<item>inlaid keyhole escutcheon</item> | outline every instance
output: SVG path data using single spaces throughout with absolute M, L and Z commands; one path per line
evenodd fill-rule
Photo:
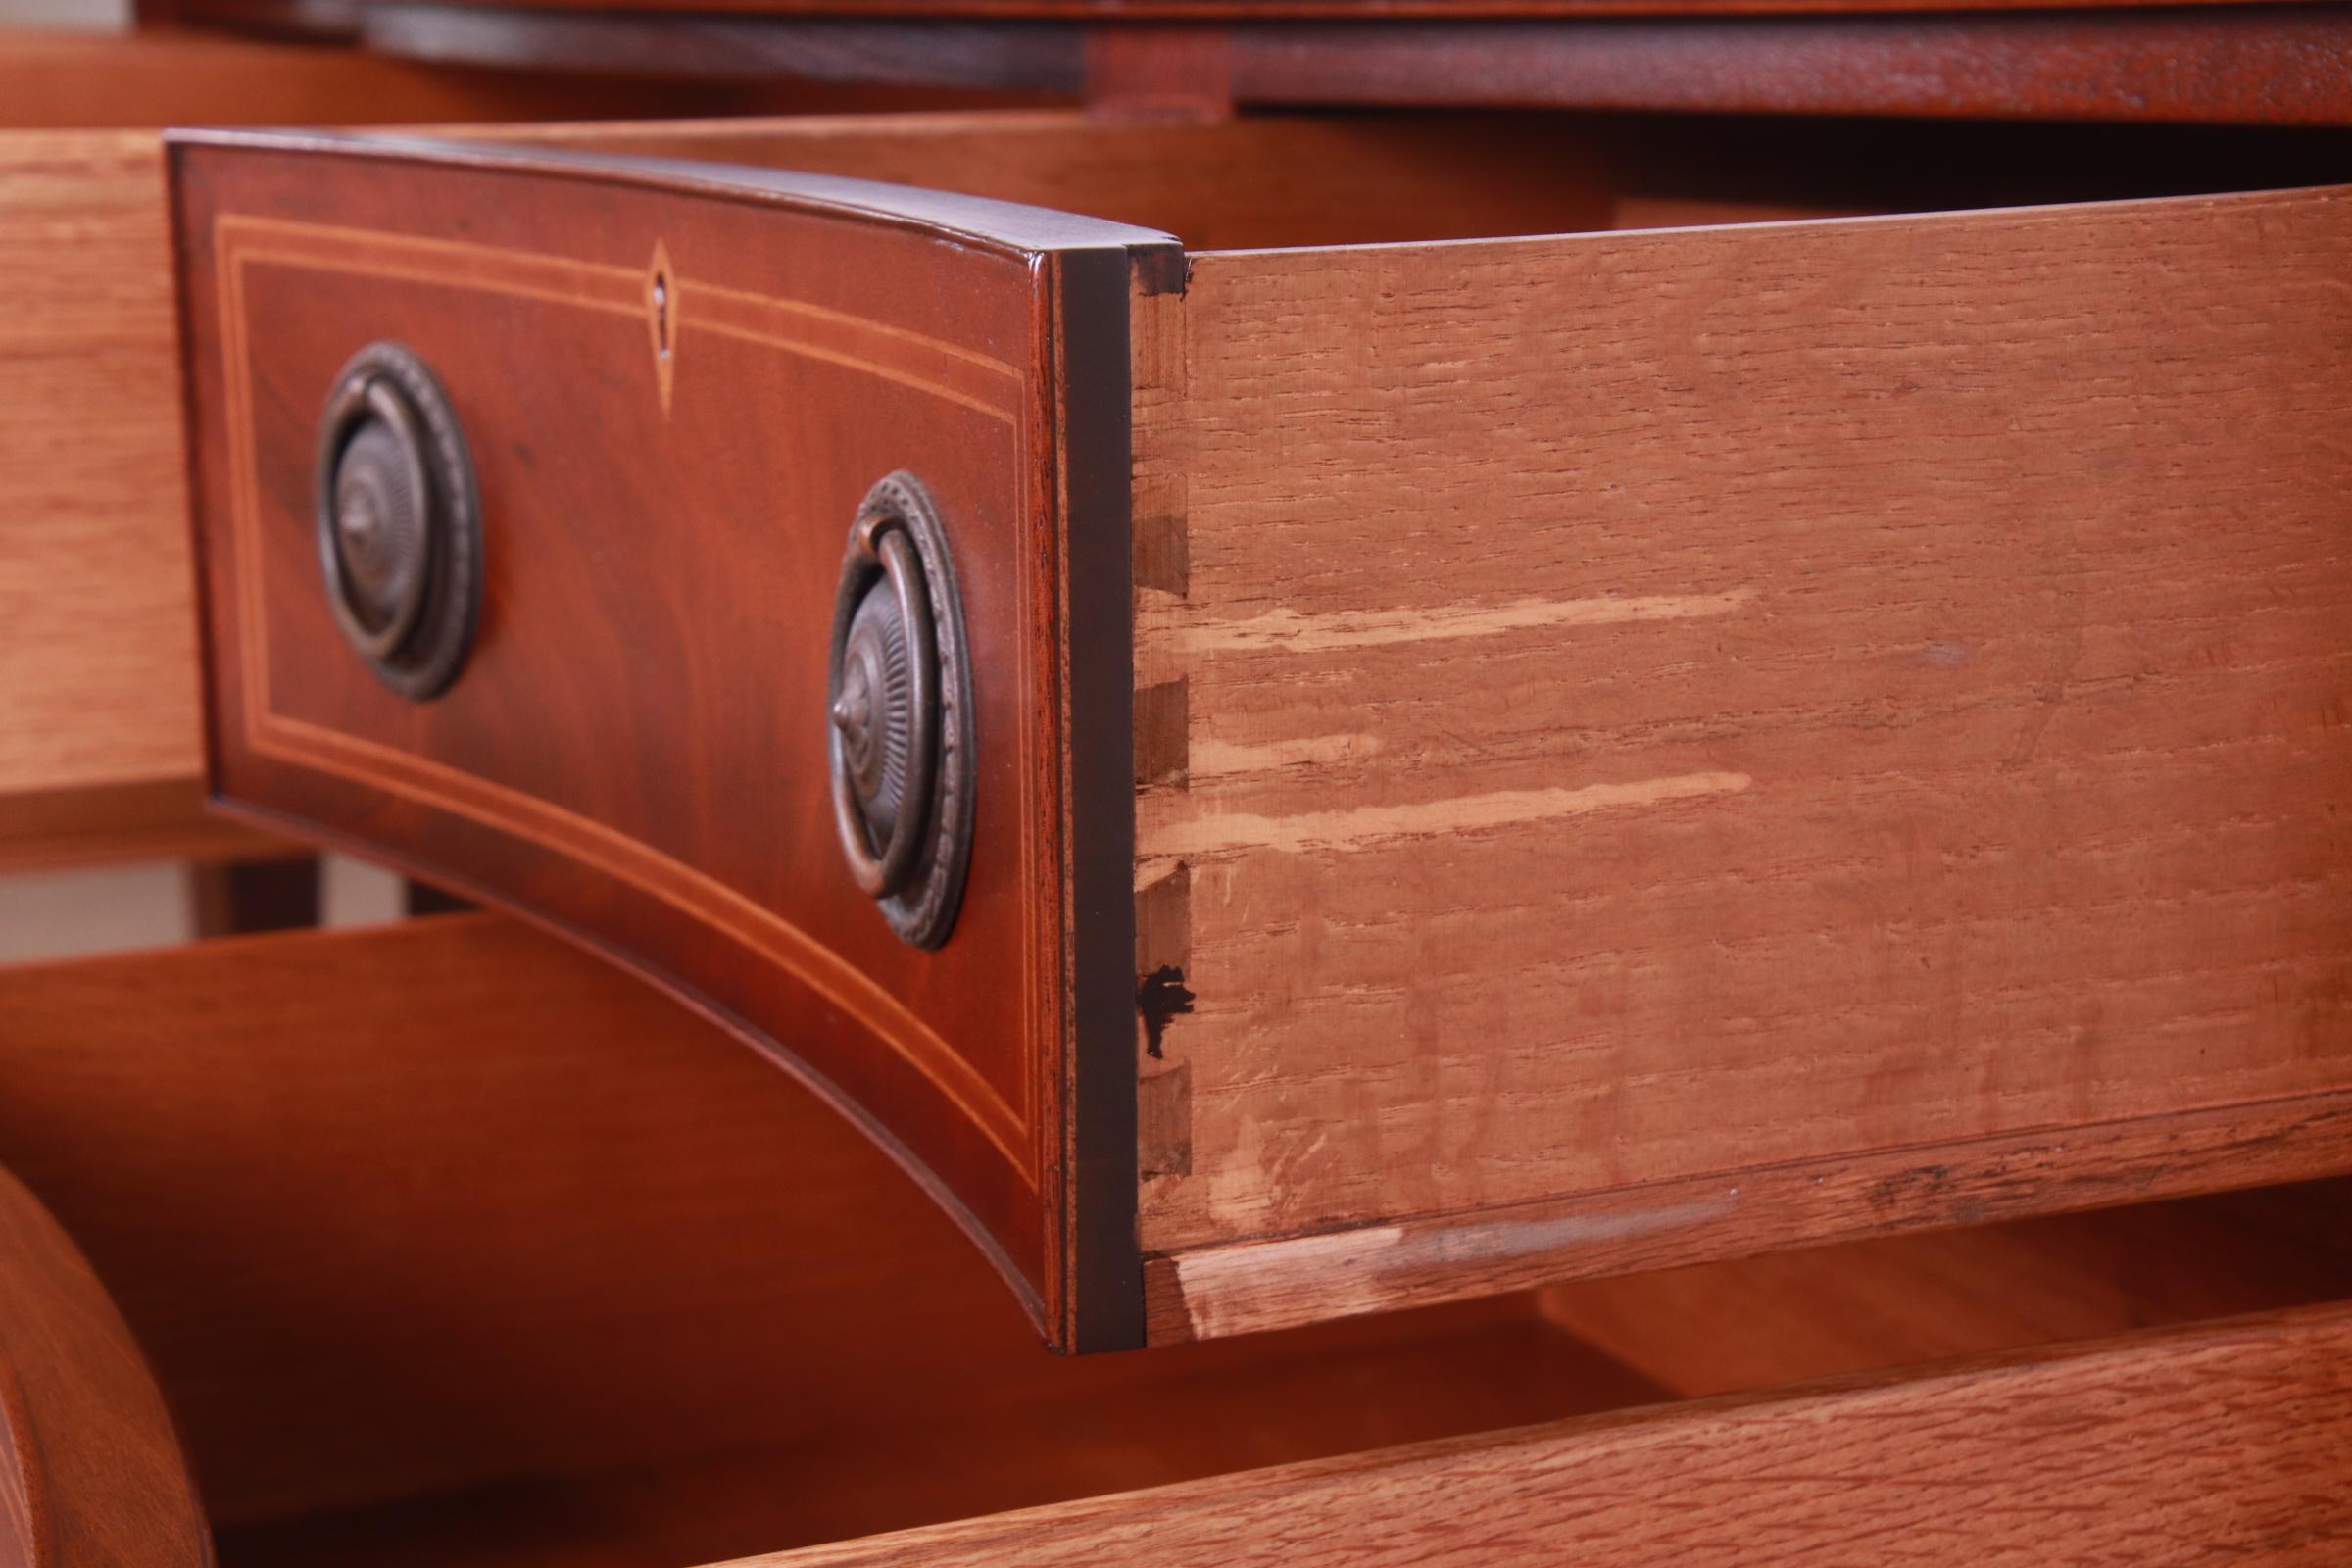
M 446 690 L 462 668 L 473 640 L 482 577 L 479 509 L 472 468 L 462 430 L 442 387 L 420 359 L 398 343 L 375 343 L 358 353 L 337 376 L 322 417 L 318 461 L 316 530 L 327 599 L 345 638 L 385 683 L 411 700 L 425 701 Z
M 901 937 L 919 948 L 940 947 L 953 928 L 968 866 L 973 813 L 973 765 L 970 675 L 959 601 L 945 533 L 929 496 L 913 476 L 902 470 L 876 483 L 859 508 L 845 554 L 832 630 L 827 701 L 832 803 L 850 874 Z

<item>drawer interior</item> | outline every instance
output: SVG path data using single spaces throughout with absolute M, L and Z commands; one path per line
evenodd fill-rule
M 11 1029 L 0 1034 L 0 1153 L 74 1235 L 128 1319 L 172 1402 L 227 1568 L 302 1563 L 672 1568 L 1299 1460 L 1871 1368 L 2338 1298 L 2352 1287 L 2352 1249 L 2324 1217 L 2348 1195 L 2341 1184 L 2272 1190 L 1606 1280 L 1122 1356 L 1049 1356 L 979 1256 L 913 1185 L 813 1097 L 705 1023 L 567 949 L 491 916 L 456 915 L 379 931 L 284 936 L 0 973 Z M 400 1008 L 351 1009 L 352 995 L 404 998 Z
M 1168 231 L 1193 251 L 1425 241 L 2160 197 L 2331 183 L 2352 179 L 2352 135 L 2339 131 L 2080 124 L 2017 125 L 1787 118 L 1731 122 L 1701 117 L 1539 113 L 1331 115 L 1273 114 L 1209 124 L 1092 122 L 1059 111 L 599 125 L 458 128 L 440 134 L 838 174 L 1028 203 Z

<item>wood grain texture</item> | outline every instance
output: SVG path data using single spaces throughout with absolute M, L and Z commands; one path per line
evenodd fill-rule
M 1821 1272 L 1700 1269 L 1655 1299 L 1682 1312 L 1747 1301 L 1761 1322 L 1808 1321 L 1780 1361 L 1712 1333 L 1618 1336 L 1640 1376 L 1568 1334 L 1567 1292 L 1492 1298 L 1120 1356 L 1047 1356 L 1008 1293 L 935 1205 L 832 1110 L 730 1040 L 622 974 L 500 917 L 461 915 L 366 931 L 288 935 L 0 971 L 0 1152 L 79 1241 L 172 1399 L 228 1563 L 438 1563 L 457 1568 L 605 1568 L 706 1561 L 1115 1494 L 1264 1467 L 1628 1407 L 1727 1378 L 2124 1330 L 2226 1306 L 2306 1301 L 2344 1278 L 2327 1192 L 2089 1216 L 2034 1240 L 1984 1229 L 1930 1251 L 1886 1243 L 1843 1250 Z
M 1136 422 L 1140 525 L 1182 540 L 1183 574 L 1138 588 L 1138 694 L 1181 692 L 1186 758 L 1139 775 L 1139 906 L 1183 908 L 1165 956 L 1195 999 L 1137 1058 L 1182 1139 L 1143 1186 L 1145 1250 L 1173 1257 L 1276 1237 L 1302 1262 L 1411 1236 L 1430 1276 L 1486 1266 L 1481 1216 L 1535 1217 L 1511 1270 L 1649 1253 L 1679 1222 L 1726 1252 L 1939 1216 L 1952 1185 L 2059 1208 L 2167 1183 L 2177 1132 L 2229 1145 L 2234 1115 L 2265 1123 L 2267 1180 L 2341 1169 L 2340 1110 L 2351 1068 L 2352 848 L 2338 799 L 2352 750 L 2340 718 L 2352 564 L 2339 547 L 2352 207 L 2327 191 L 2105 207 L 1457 245 L 1196 256 L 1183 301 L 1144 302 Z M 2236 1185 L 2227 1154 L 2208 1152 L 2192 1182 Z M 2006 1179 L 2021 1158 L 2043 1172 L 2039 1196 Z
M 1092 841 L 1063 820 L 1068 529 L 1125 534 L 1124 438 L 1095 452 L 1082 421 L 1124 396 L 1074 398 L 1081 353 L 1123 367 L 1128 270 L 1175 248 L 1152 231 L 973 198 L 828 178 L 420 142 L 252 137 L 174 142 L 211 691 L 212 784 L 271 820 L 376 851 L 470 896 L 494 897 L 619 955 L 758 1042 L 866 1123 L 961 1215 L 1061 1346 L 1139 1341 L 1140 1291 L 1099 1302 L 1100 1332 L 1082 1324 L 1069 1162 L 1083 1109 L 1065 1030 L 1076 864 Z M 825 637 L 848 525 L 875 481 L 902 468 L 917 475 L 945 518 L 974 668 L 975 851 L 956 933 L 936 954 L 900 943 L 843 865 L 826 787 Z M 397 337 L 434 368 L 467 431 L 486 520 L 484 624 L 463 679 L 428 707 L 401 702 L 345 651 L 321 594 L 309 513 L 318 401 L 358 346 Z M 1115 1205 L 1099 1245 L 1133 1249 L 1127 1180 L 1088 1188 Z M 674 356 L 650 347 L 657 268 Z M 1089 490 L 1078 475 L 1107 460 L 1115 482 Z M 1110 993 L 1124 1009 L 1124 939 Z M 1106 1088 L 1131 1096 L 1122 1063 Z
M 0 1562 L 15 1568 L 210 1568 L 212 1556 L 204 1513 L 183 1461 L 162 1395 L 115 1305 L 71 1238 L 13 1175 L 0 1170 Z
M 1139 1356 L 1049 1356 L 1009 1293 L 935 1203 L 834 1111 L 730 1039 L 613 968 L 502 918 L 477 914 L 0 970 L 0 1153 L 73 1230 L 147 1349 L 176 1408 L 208 1504 L 241 1561 L 440 1561 L 520 1562 L 525 1537 L 632 1561 L 679 1563 L 1648 1399 L 1657 1393 L 1548 1324 L 1525 1296 Z
M 1576 1279 L 1638 1273 L 1856 1237 L 1879 1238 L 2265 1183 L 2352 1168 L 2352 1096 L 2332 1095 L 2152 1115 L 2130 1121 L 1886 1151 L 1600 1191 L 1589 1195 L 1151 1255 L 1146 1261 L 1148 1335 L 1154 1345 L 1219 1337 Z M 1144 1102 L 1162 1105 L 1156 1142 L 1146 1143 L 1146 1179 L 1189 1170 L 1182 1102 L 1168 1104 L 1154 1091 L 1173 1081 L 1189 1092 L 1190 1067 L 1181 1063 L 1173 1072 L 1146 1070 Z
M 0 403 L 0 797 L 196 777 L 199 763 L 194 624 L 177 408 L 176 356 L 159 142 L 151 133 L 0 133 L 0 265 L 11 278 L 17 304 L 0 322 L 0 375 L 15 392 Z
M 1256 1473 L 745 1561 L 740 1568 L 842 1568 L 854 1564 L 1177 1564 L 1465 1565 L 1572 1556 L 1584 1564 L 1971 1563 L 2334 1564 L 2352 1537 L 2345 1470 L 2352 1416 L 2352 1313 L 2333 1305 L 2028 1356 L 1556 1425 Z
M 0 135 L 0 250 L 26 305 L 0 326 L 0 364 L 46 390 L 0 408 L 0 603 L 13 634 L 0 642 L 0 794 L 194 776 L 198 768 L 175 363 L 158 157 L 152 137 L 102 131 Z M 1557 122 L 1265 120 L 1213 127 L 1092 126 L 1071 112 L 450 126 L 453 136 L 783 167 L 951 189 L 1144 223 L 1180 234 L 1196 249 L 1466 237 L 1517 230 L 1554 231 L 1730 216 L 1721 205 L 1665 209 L 1639 195 L 1640 168 L 1606 166 L 1607 127 Z M 589 100 L 596 83 L 505 95 L 499 79 L 368 61 L 345 51 L 185 39 L 122 41 L 13 35 L 0 48 L 12 122 L 67 116 L 264 122 L 558 113 Z M 2141 161 L 2116 148 L 2094 164 L 2111 182 Z M 607 113 L 645 107 L 626 93 L 592 98 Z M 1947 148 L 1919 155 L 1945 167 L 1967 162 Z M 1817 150 L 1794 152 L 1784 164 L 1821 165 Z M 28 820 L 15 800 L 0 799 L 0 815 Z M 742 106 L 722 92 L 704 112 Z
M 2341 1222 L 2352 1187 L 2341 1179 L 1836 1246 L 1553 1286 L 1539 1293 L 1547 1318 L 1688 1398 L 2022 1347 L 2081 1340 L 2164 1324 L 2181 1324 L 2352 1298 L 2352 1239 Z

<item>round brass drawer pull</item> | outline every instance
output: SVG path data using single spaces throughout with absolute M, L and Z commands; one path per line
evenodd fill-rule
M 955 920 L 968 868 L 973 811 L 971 685 L 960 605 L 944 531 L 928 495 L 910 474 L 898 471 L 873 486 L 853 522 L 837 594 L 828 671 L 828 748 L 831 796 L 839 837 L 853 878 L 902 938 L 920 948 L 944 944 Z
M 461 427 L 442 388 L 422 361 L 402 345 L 380 341 L 362 350 L 339 372 L 322 416 L 317 466 L 316 533 L 329 604 L 345 638 L 386 684 L 411 700 L 425 701 L 445 691 L 465 664 L 478 616 L 482 574 L 479 510 L 471 465 Z

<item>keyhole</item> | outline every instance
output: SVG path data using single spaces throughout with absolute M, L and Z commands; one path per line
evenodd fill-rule
M 658 272 L 652 282 L 652 301 L 655 314 L 655 325 L 658 356 L 663 359 L 669 358 L 671 351 L 671 332 L 669 309 L 669 286 L 666 274 Z

